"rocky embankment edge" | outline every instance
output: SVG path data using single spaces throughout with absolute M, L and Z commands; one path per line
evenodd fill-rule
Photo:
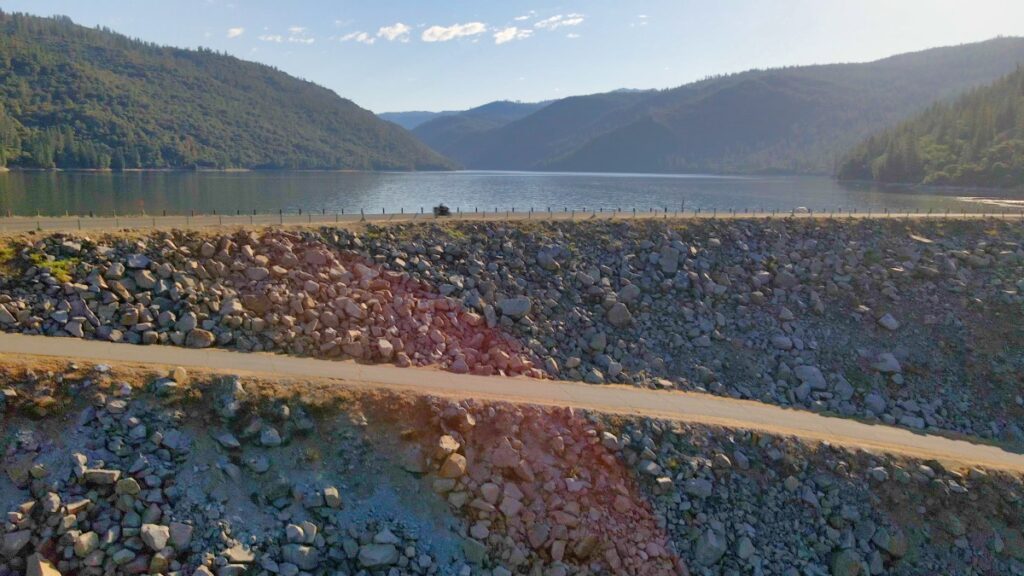
M 1024 438 L 1023 356 L 1024 224 L 999 220 L 903 220 L 731 219 L 683 221 L 497 222 L 420 223 L 344 228 L 145 232 L 90 235 L 27 235 L 0 246 L 0 327 L 9 331 L 140 344 L 227 348 L 415 366 L 434 365 L 456 372 L 533 376 L 703 391 L 930 431 L 945 430 L 1019 444 Z
M 353 390 L 332 382 L 285 382 L 172 370 L 165 374 L 127 368 L 59 363 L 43 366 L 10 359 L 0 374 L 1 503 L 7 513 L 0 531 L 0 574 L 384 574 L 553 575 L 576 574 L 1014 574 L 1023 571 L 1021 478 L 1014 475 L 847 450 L 741 430 L 579 411 Z

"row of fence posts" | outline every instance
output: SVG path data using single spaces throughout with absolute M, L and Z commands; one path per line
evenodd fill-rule
M 777 209 L 752 211 L 748 207 L 741 210 L 733 208 L 723 212 L 733 218 L 743 215 L 772 218 L 776 217 L 821 216 L 826 212 L 806 209 L 783 211 Z M 954 214 L 949 208 L 937 212 L 931 208 L 925 213 L 919 209 L 894 212 L 887 208 L 876 213 L 869 209 L 864 214 L 868 217 L 877 216 L 892 217 L 949 217 Z M 139 216 L 113 213 L 114 226 L 119 227 L 122 218 L 151 218 L 151 225 L 156 228 L 158 218 L 175 217 L 185 217 L 187 226 L 191 226 L 192 220 L 197 217 L 195 209 L 183 214 L 168 214 L 167 210 L 162 210 L 160 216 L 148 215 L 144 212 Z M 621 207 L 613 209 L 598 208 L 588 210 L 585 206 L 579 210 L 565 206 L 561 212 L 573 219 L 579 214 L 594 217 L 600 214 L 620 215 L 624 213 Z M 1006 210 L 995 212 L 969 212 L 963 207 L 960 211 L 961 217 L 972 216 L 984 218 L 1000 218 L 1007 219 L 1017 216 L 1024 222 L 1024 208 L 1017 212 Z M 665 206 L 661 208 L 652 207 L 645 212 L 634 207 L 625 213 L 635 218 L 660 214 L 667 218 L 670 214 L 669 208 Z M 305 214 L 307 223 L 313 223 L 313 212 L 299 208 L 294 212 L 289 212 L 283 209 L 278 210 L 278 224 L 284 225 L 286 216 L 293 214 L 301 216 Z M 718 218 L 719 212 L 716 207 L 709 210 L 698 207 L 689 210 L 693 217 Z M 845 210 L 841 207 L 829 210 L 828 214 L 830 218 L 846 216 L 851 218 L 861 213 L 857 208 Z M 495 207 L 491 213 L 496 217 L 503 213 L 507 220 L 517 214 L 515 206 L 505 210 Z M 92 219 L 105 217 L 90 210 L 88 214 L 77 216 L 77 227 L 82 230 L 82 220 L 87 217 Z M 255 224 L 256 216 L 273 214 L 259 212 L 255 209 L 245 212 L 244 216 L 248 216 L 249 224 Z M 211 213 L 204 214 L 200 213 L 199 217 L 217 216 L 219 226 L 224 224 L 224 214 L 215 210 Z M 406 216 L 404 207 L 397 212 L 388 213 L 385 208 L 381 208 L 381 216 Z M 341 218 L 347 216 L 346 210 L 343 208 L 333 213 L 335 222 L 340 222 Z M 674 217 L 686 217 L 685 201 L 678 211 L 671 212 Z M 475 206 L 471 215 L 487 218 L 489 213 L 486 209 L 482 212 Z M 528 219 L 532 219 L 537 210 L 531 206 L 526 212 L 520 211 Z M 547 218 L 553 218 L 559 212 L 547 206 L 546 212 Z M 365 209 L 359 209 L 359 221 L 367 221 L 367 214 Z M 459 218 L 470 212 L 463 213 L 461 207 L 456 207 L 456 212 L 450 215 Z M 426 215 L 425 207 L 420 207 L 419 212 L 410 212 L 414 217 Z M 37 212 L 36 219 L 37 229 L 41 229 L 43 216 Z M 328 216 L 326 208 L 318 211 L 324 222 Z M 243 216 L 243 210 L 236 210 L 233 216 L 237 218 Z M 6 218 L 15 218 L 9 210 Z M 354 212 L 348 215 L 355 216 Z

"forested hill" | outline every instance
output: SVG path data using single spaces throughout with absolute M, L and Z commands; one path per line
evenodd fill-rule
M 986 87 L 976 89 L 952 103 L 937 104 L 914 118 L 886 131 L 872 136 L 855 148 L 844 161 L 837 172 L 840 179 L 944 185 L 1011 188 L 1024 186 L 1024 68 L 1019 67 L 1016 71 Z
M 974 87 L 990 83 L 1024 62 L 1024 38 L 998 38 L 989 41 L 899 55 L 872 62 L 791 67 L 720 76 L 658 92 L 596 94 L 558 100 L 525 117 L 497 127 L 474 130 L 467 140 L 467 130 L 421 134 L 426 124 L 413 131 L 433 147 L 469 168 L 631 172 L 785 172 L 834 174 L 838 160 L 864 138 L 926 109 L 935 101 L 956 97 Z
M 39 168 L 153 168 L 176 167 L 403 170 L 447 169 L 453 165 L 402 129 L 326 89 L 271 68 L 207 50 L 182 50 L 141 42 L 109 31 L 78 26 L 65 17 L 45 18 L 15 14 L 0 14 L 0 163 Z
M 448 157 L 467 157 L 478 144 L 478 137 L 500 127 L 525 117 L 545 107 L 549 102 L 526 103 L 507 101 L 495 101 L 475 108 L 459 112 L 442 114 L 412 128 L 412 133 L 431 148 Z

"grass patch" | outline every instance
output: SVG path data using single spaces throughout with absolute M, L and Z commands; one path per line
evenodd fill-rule
M 0 245 L 0 275 L 11 275 L 16 271 L 16 267 L 14 265 L 14 260 L 17 254 L 15 249 L 11 244 L 5 243 Z
M 61 282 L 69 282 L 73 277 L 73 273 L 75 269 L 82 260 L 77 257 L 72 257 L 55 259 L 45 254 L 36 252 L 30 255 L 29 260 L 32 265 L 46 270 L 56 279 Z
M 449 225 L 444 227 L 445 231 L 450 238 L 454 240 L 464 240 L 468 237 L 461 228 L 454 226 Z

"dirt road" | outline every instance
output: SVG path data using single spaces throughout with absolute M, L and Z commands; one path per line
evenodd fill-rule
M 0 334 L 0 355 L 56 357 L 101 363 L 127 362 L 203 369 L 217 372 L 258 375 L 268 378 L 275 377 L 332 379 L 354 387 L 385 388 L 445 396 L 582 408 L 623 415 L 640 415 L 757 430 L 868 450 L 881 451 L 923 458 L 934 458 L 943 462 L 1024 472 L 1024 456 L 991 445 L 914 432 L 896 427 L 870 424 L 754 402 L 724 398 L 705 394 L 650 390 L 631 387 L 529 379 L 459 375 L 428 369 L 405 369 L 387 365 L 364 365 L 348 361 L 342 362 L 257 353 L 249 354 L 219 350 L 194 350 L 168 346 L 138 346 L 64 338 Z

